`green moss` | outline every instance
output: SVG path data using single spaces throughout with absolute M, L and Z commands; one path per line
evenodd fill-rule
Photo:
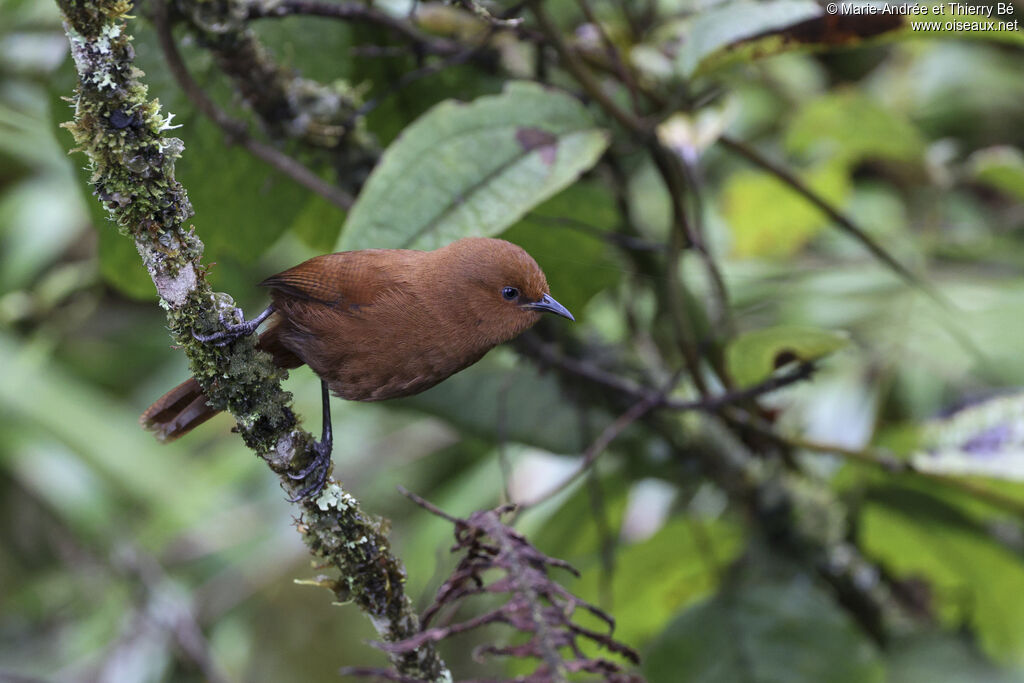
M 58 0 L 58 5 L 71 25 L 78 33 L 88 37 L 95 37 L 100 35 L 102 31 L 114 21 L 126 15 L 131 9 L 133 4 L 131 0 Z
M 173 338 L 186 352 L 194 376 L 203 387 L 212 406 L 230 411 L 238 421 L 242 439 L 281 475 L 301 469 L 313 455 L 313 436 L 296 428 L 297 419 L 289 406 L 291 395 L 279 387 L 287 372 L 273 365 L 270 356 L 257 350 L 252 335 L 218 348 L 195 340 L 193 332 L 214 332 L 239 315 L 231 296 L 211 291 L 200 263 L 203 245 L 187 222 L 193 213 L 186 191 L 174 178 L 174 165 L 184 149 L 182 141 L 163 134 L 173 128 L 171 115 L 162 112 L 159 102 L 149 99 L 142 72 L 132 65 L 134 54 L 123 18 L 132 5 L 128 0 L 59 0 L 80 81 L 74 96 L 75 120 L 65 125 L 75 139 L 76 149 L 88 155 L 95 194 L 121 230 L 135 241 L 138 251 L 159 292 Z M 333 482 L 318 502 L 305 502 L 302 529 L 309 548 L 340 571 L 334 592 L 338 600 L 352 600 L 368 613 L 385 638 L 395 640 L 414 634 L 417 620 L 403 589 L 404 569 L 390 551 L 380 522 L 364 515 L 355 500 Z M 420 678 L 438 678 L 445 669 L 429 645 L 418 656 L 404 656 L 395 662 L 401 672 Z M 302 484 L 282 477 L 289 490 Z M 207 3 L 212 10 L 224 10 L 224 3 Z

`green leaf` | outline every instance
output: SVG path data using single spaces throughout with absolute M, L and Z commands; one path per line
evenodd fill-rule
M 575 314 L 598 292 L 614 286 L 619 280 L 623 269 L 613 256 L 613 250 L 603 237 L 617 224 L 618 216 L 613 197 L 602 187 L 594 183 L 578 182 L 537 207 L 519 222 L 504 232 L 501 237 L 521 246 L 536 259 L 545 274 L 553 296 Z
M 335 244 L 345 215 L 343 211 L 322 197 L 315 195 L 310 197 L 306 205 L 297 215 L 290 228 L 307 246 L 319 252 L 331 252 Z
M 530 83 L 511 82 L 500 95 L 481 97 L 468 104 L 445 100 L 408 127 L 386 151 L 351 210 L 339 243 L 340 250 L 382 247 L 433 249 L 465 236 L 494 236 L 521 218 L 532 207 L 561 190 L 597 161 L 609 142 L 606 132 L 599 130 L 585 108 L 571 96 Z
M 1016 45 L 1024 44 L 1024 33 L 1012 27 L 1012 17 L 952 16 L 947 4 L 937 3 L 927 9 L 938 8 L 939 12 L 922 15 L 900 15 L 877 12 L 825 14 L 819 4 L 797 0 L 782 0 L 760 3 L 739 0 L 700 14 L 684 36 L 685 43 L 676 60 L 676 69 L 686 78 L 707 74 L 726 66 L 792 52 L 819 52 L 841 50 L 871 42 L 888 42 L 910 40 L 955 38 Z M 876 2 L 854 2 L 860 6 L 881 6 Z M 999 20 L 1011 19 L 1003 26 L 992 24 Z M 934 26 L 921 27 L 928 22 L 935 22 Z
M 860 546 L 895 578 L 926 581 L 934 612 L 946 626 L 957 627 L 969 624 L 984 651 L 999 661 L 1018 666 L 1024 665 L 1024 570 L 1017 552 L 995 539 L 983 523 L 970 518 L 965 512 L 929 493 L 891 487 L 871 493 L 870 502 L 863 507 L 857 526 Z
M 246 28 L 252 31 L 261 43 L 265 45 L 280 65 L 294 69 L 304 78 L 329 84 L 352 72 L 353 54 L 353 35 L 360 32 L 352 23 L 327 21 L 315 16 L 296 15 L 280 21 L 254 21 L 247 24 Z
M 972 176 L 975 181 L 998 190 L 1013 198 L 1024 200 L 1024 154 L 1019 149 L 1009 146 L 996 146 L 977 151 L 971 157 L 969 163 Z
M 668 627 L 644 659 L 644 669 L 650 683 L 821 683 L 869 683 L 882 681 L 883 671 L 879 655 L 867 637 L 858 630 L 850 618 L 812 578 L 796 570 L 781 572 L 774 565 L 771 570 L 746 568 L 735 583 L 724 588 L 719 595 L 686 611 Z
M 105 281 L 129 297 L 141 300 L 156 300 L 157 294 L 154 285 L 146 269 L 143 265 L 133 239 L 129 236 L 120 234 L 117 227 L 94 197 L 89 197 L 90 212 L 97 232 L 100 272 Z
M 1010 16 L 997 16 L 993 7 L 992 18 L 981 15 L 965 15 L 960 9 L 954 14 L 948 2 L 939 2 L 930 6 L 939 9 L 938 13 L 922 17 L 907 17 L 904 22 L 905 26 L 902 38 L 920 38 L 943 39 L 958 38 L 1015 45 L 1024 45 L 1024 33 L 1018 28 L 1012 28 L 1014 6 L 1010 5 Z M 912 21 L 928 21 L 937 22 L 936 26 L 927 30 L 912 30 Z M 978 6 L 962 2 L 961 5 Z
M 848 164 L 855 164 L 865 159 L 915 160 L 923 155 L 925 145 L 919 131 L 909 122 L 881 106 L 867 95 L 854 90 L 844 90 L 810 100 L 790 122 L 785 140 L 787 150 L 800 155 L 812 155 L 823 150 L 830 156 L 836 156 Z
M 579 430 L 571 427 L 579 422 L 575 407 L 563 398 L 556 379 L 549 374 L 538 377 L 535 372 L 523 366 L 515 367 L 499 352 L 492 352 L 488 357 L 423 393 L 391 402 L 394 407 L 405 407 L 441 417 L 462 430 L 490 440 L 504 439 L 538 447 L 555 453 L 578 453 L 586 446 Z M 608 417 L 594 416 L 595 423 Z
M 888 667 L 888 683 L 962 683 L 966 681 L 973 683 L 1019 683 L 1021 674 L 1000 669 L 985 659 L 968 637 L 935 633 L 929 633 L 899 640 L 892 645 L 887 661 Z
M 978 475 L 1024 482 L 1024 395 L 1018 394 L 993 399 L 958 411 L 945 419 L 933 422 L 926 426 L 922 439 L 923 452 L 912 457 L 915 467 L 926 471 L 960 475 Z
M 773 175 L 757 171 L 744 171 L 731 175 L 722 191 L 722 211 L 729 224 L 733 245 L 733 253 L 740 258 L 760 257 L 777 258 L 791 255 L 800 249 L 826 225 L 828 220 L 822 212 Z M 805 182 L 828 201 L 839 205 L 850 190 L 850 181 L 846 165 L 839 160 L 832 161 L 805 174 Z
M 817 360 L 845 346 L 849 340 L 845 333 L 800 326 L 778 326 L 742 333 L 726 347 L 726 361 L 730 374 L 739 386 L 751 386 L 766 379 L 777 369 L 795 360 L 808 362 Z
M 253 157 L 239 146 L 226 147 L 224 134 L 209 121 L 197 114 L 178 119 L 184 126 L 175 132 L 185 141 L 186 147 L 177 165 L 176 175 L 187 190 L 196 214 L 193 221 L 205 244 L 207 259 L 217 261 L 218 255 L 228 253 L 250 263 L 264 253 L 298 217 L 309 202 L 310 192 Z
M 739 555 L 743 548 L 744 532 L 738 525 L 722 520 L 709 520 L 684 517 L 670 521 L 653 536 L 639 543 L 623 545 L 619 548 L 611 587 L 617 637 L 626 643 L 638 645 L 649 641 L 670 622 L 680 608 L 693 603 L 715 589 L 726 566 Z M 596 601 L 600 599 L 601 569 L 597 562 L 584 570 L 582 578 L 573 590 Z M 582 521 L 581 528 L 586 526 L 586 521 Z
M 822 14 L 821 6 L 809 0 L 780 0 L 773 2 L 758 3 L 745 1 L 732 3 L 701 13 L 691 26 L 676 64 L 684 76 L 690 77 L 699 71 L 709 70 L 713 56 L 720 60 L 725 57 L 729 47 L 760 35 L 781 29 Z
M 561 581 L 566 588 L 596 605 L 605 600 L 614 607 L 616 638 L 632 646 L 641 648 L 660 633 L 677 613 L 716 590 L 729 565 L 743 552 L 746 534 L 738 520 L 728 517 L 710 518 L 693 511 L 673 515 L 651 536 L 632 542 L 624 538 L 618 539 L 613 571 L 606 564 L 607 530 L 593 523 L 594 508 L 593 487 L 582 486 L 560 505 L 545 511 L 539 508 L 530 509 L 517 524 L 517 528 L 528 536 L 542 550 L 569 562 L 582 573 L 576 581 L 565 576 Z M 612 529 L 621 528 L 629 502 L 642 493 L 635 485 L 637 480 L 627 470 L 608 467 L 600 480 L 603 515 Z

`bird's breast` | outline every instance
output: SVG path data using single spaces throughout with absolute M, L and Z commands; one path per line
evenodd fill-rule
M 391 304 L 387 300 L 361 306 L 355 311 L 346 306 L 328 307 L 309 305 L 291 306 L 276 332 L 282 344 L 298 356 L 328 383 L 333 393 L 347 400 L 376 401 L 413 395 L 429 388 L 479 360 L 495 344 L 481 336 L 475 326 L 467 326 L 463 320 L 447 320 L 420 308 Z

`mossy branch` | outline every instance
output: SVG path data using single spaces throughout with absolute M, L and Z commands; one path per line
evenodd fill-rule
M 212 3 L 199 0 L 159 0 L 154 6 L 156 14 L 165 15 L 163 31 L 170 32 L 170 22 L 180 18 L 199 45 L 208 50 L 219 68 L 229 79 L 238 97 L 256 116 L 263 130 L 274 140 L 296 139 L 333 167 L 337 176 L 337 185 L 347 193 L 356 193 L 379 157 L 380 151 L 375 139 L 366 129 L 358 113 L 363 103 L 357 88 L 340 79 L 326 85 L 302 76 L 295 70 L 278 64 L 271 53 L 248 27 L 249 15 L 258 4 L 244 0 L 227 0 Z M 181 81 L 182 64 L 173 75 Z
M 81 152 L 88 155 L 95 194 L 124 234 L 131 237 L 156 287 L 175 343 L 183 348 L 212 406 L 230 411 L 245 442 L 280 476 L 285 489 L 293 495 L 301 485 L 286 476 L 301 469 L 312 457 L 313 436 L 299 428 L 287 394 L 279 384 L 285 373 L 273 365 L 267 355 L 256 351 L 253 338 L 244 338 L 221 349 L 195 341 L 191 331 L 210 332 L 238 314 L 230 296 L 210 289 L 200 260 L 204 245 L 187 222 L 193 213 L 186 191 L 174 176 L 175 162 L 185 148 L 181 140 L 165 136 L 173 116 L 162 113 L 158 101 L 149 99 L 142 72 L 133 65 L 134 51 L 124 23 L 133 3 L 129 0 L 58 0 L 79 78 L 74 97 L 75 119 L 66 125 Z M 323 582 L 339 601 L 353 601 L 368 615 L 383 639 L 391 643 L 407 639 L 419 630 L 418 620 L 404 591 L 404 568 L 391 552 L 380 522 L 362 511 L 358 502 L 332 480 L 317 499 L 302 503 L 298 528 L 313 555 L 340 571 L 339 578 Z M 430 644 L 393 658 L 400 674 L 427 680 L 449 679 L 445 666 Z

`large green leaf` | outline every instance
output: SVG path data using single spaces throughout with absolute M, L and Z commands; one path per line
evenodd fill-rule
M 564 398 L 555 378 L 550 375 L 539 377 L 527 368 L 515 366 L 499 351 L 492 353 L 483 360 L 423 393 L 392 402 L 393 406 L 410 408 L 441 417 L 463 430 L 490 440 L 503 439 L 539 447 L 556 453 L 577 453 L 586 446 L 579 429 L 572 428 L 579 422 L 577 410 Z M 598 415 L 593 418 L 598 425 L 606 416 Z
M 726 586 L 719 595 L 686 611 L 668 627 L 645 658 L 644 667 L 650 683 L 820 683 L 870 683 L 882 680 L 883 672 L 879 655 L 867 637 L 859 631 L 850 618 L 811 577 L 798 571 L 779 572 L 774 566 L 771 571 L 746 569 L 734 584 Z
M 919 131 L 910 122 L 881 106 L 869 96 L 855 90 L 841 90 L 812 100 L 799 111 L 789 124 L 785 140 L 787 148 L 796 154 L 809 155 L 819 151 L 834 155 L 849 164 L 854 164 L 866 158 L 908 161 L 921 157 L 925 146 Z
M 808 327 L 792 326 L 777 326 L 743 333 L 730 343 L 726 350 L 726 362 L 731 376 L 741 386 L 753 385 L 767 378 L 777 369 L 793 361 L 815 361 L 845 346 L 849 338 L 843 333 Z
M 616 554 L 616 569 L 611 579 L 612 602 L 615 606 L 616 634 L 624 642 L 638 646 L 650 642 L 682 608 L 706 596 L 718 586 L 723 570 L 742 552 L 744 537 L 742 529 L 731 521 L 702 519 L 686 516 L 671 520 L 658 532 L 642 542 L 622 545 Z M 597 562 L 584 569 L 583 577 L 574 588 L 579 594 L 597 601 L 600 597 L 601 569 Z
M 95 197 L 88 197 L 89 212 L 96 230 L 100 272 L 105 281 L 124 294 L 132 298 L 144 300 L 157 298 L 156 290 L 148 273 L 141 260 L 133 239 L 118 232 L 117 227 Z
M 888 669 L 888 683 L 962 683 L 966 681 L 973 683 L 1018 683 L 1021 679 L 1020 671 L 1014 672 L 1000 669 L 985 659 L 970 640 L 963 636 L 929 633 L 898 640 L 891 648 L 887 659 Z
M 452 101 L 442 102 L 407 128 L 386 151 L 349 214 L 338 247 L 343 250 L 380 247 L 433 249 L 462 237 L 495 235 L 517 221 L 532 207 L 562 189 L 595 163 L 608 144 L 607 134 L 597 127 L 585 108 L 569 95 L 529 83 L 511 82 L 500 95 L 481 97 L 468 104 Z
M 730 176 L 721 193 L 722 210 L 730 229 L 733 253 L 740 258 L 760 257 L 777 258 L 791 255 L 802 247 L 827 225 L 828 219 L 821 211 L 773 175 L 757 171 L 741 171 Z M 805 174 L 806 183 L 828 201 L 839 205 L 849 192 L 850 180 L 845 163 L 838 158 Z
M 991 531 L 956 507 L 930 494 L 907 489 L 888 488 L 872 492 L 870 503 L 863 507 L 857 527 L 861 547 L 884 566 L 894 577 L 927 582 L 933 612 L 949 627 L 969 624 L 984 651 L 998 660 L 1019 666 L 1024 665 L 1024 567 L 1017 552 L 990 536 Z
M 760 35 L 772 32 L 820 15 L 822 11 L 819 5 L 809 0 L 782 0 L 760 3 L 744 0 L 740 2 L 729 3 L 701 13 L 691 26 L 687 36 L 687 40 L 678 56 L 677 66 L 685 76 L 693 76 L 705 61 L 710 61 L 713 56 L 731 46 Z
M 688 27 L 683 48 L 676 59 L 676 69 L 684 77 L 707 74 L 726 66 L 790 52 L 816 52 L 849 48 L 869 41 L 886 41 L 954 38 L 1019 45 L 1024 44 L 1024 33 L 1014 28 L 1011 16 L 995 17 L 952 15 L 948 2 L 919 7 L 928 13 L 902 15 L 877 10 L 883 4 L 874 2 L 841 3 L 845 6 L 874 7 L 876 11 L 845 11 L 841 14 L 827 13 L 821 5 L 801 0 L 778 0 L 760 3 L 741 0 L 723 5 L 699 15 Z
M 595 294 L 617 284 L 623 268 L 613 257 L 614 250 L 605 239 L 619 219 L 613 196 L 598 184 L 580 181 L 537 207 L 520 221 L 503 233 L 502 237 L 523 247 L 533 256 L 544 271 L 553 296 L 578 316 L 581 309 Z

